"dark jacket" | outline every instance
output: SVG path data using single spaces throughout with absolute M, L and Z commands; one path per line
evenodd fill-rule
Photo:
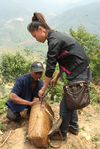
M 48 43 L 48 47 L 47 60 L 46 73 L 45 73 L 47 77 L 52 77 L 53 73 L 54 73 L 57 62 L 58 62 L 61 67 L 64 68 L 67 74 L 67 78 L 69 79 L 73 79 L 74 78 L 84 71 L 89 64 L 90 61 L 83 48 L 80 43 L 78 43 L 75 39 L 68 35 L 64 33 L 61 33 L 56 31 L 50 30 L 48 34 L 48 38 L 47 39 Z

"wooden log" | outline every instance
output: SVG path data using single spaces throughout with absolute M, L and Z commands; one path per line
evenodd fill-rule
M 29 120 L 28 133 L 28 137 L 31 141 L 36 147 L 47 147 L 48 145 L 48 134 L 52 126 L 53 122 L 54 114 L 50 106 L 44 101 L 42 102 L 42 106 L 40 100 L 39 102 L 34 103 L 32 107 L 31 106 L 31 110 Z

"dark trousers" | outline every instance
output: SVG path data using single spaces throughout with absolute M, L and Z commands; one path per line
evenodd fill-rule
M 61 116 L 63 121 L 62 122 L 60 129 L 62 133 L 63 136 L 67 136 L 66 135 L 68 131 L 69 126 L 71 126 L 75 129 L 78 130 L 79 129 L 78 120 L 78 115 L 77 110 L 71 110 L 67 109 L 66 104 L 64 98 L 63 98 L 60 104 L 60 116 Z M 92 78 L 92 74 L 90 70 L 90 77 L 88 80 L 88 75 L 87 75 L 88 73 L 88 69 L 85 70 L 85 71 L 74 79 L 69 81 L 70 82 L 74 82 L 84 80 L 88 82 L 89 83 Z
M 15 122 L 19 122 L 21 119 L 20 113 L 13 113 L 13 112 L 8 106 L 7 113 L 7 117 L 10 121 L 11 120 Z

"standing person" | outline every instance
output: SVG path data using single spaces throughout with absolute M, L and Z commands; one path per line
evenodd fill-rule
M 67 79 L 70 82 L 75 82 L 80 80 L 84 80 L 88 82 L 89 82 L 87 74 L 88 72 L 88 68 L 90 60 L 89 59 L 80 43 L 77 41 L 72 37 L 67 34 L 56 31 L 51 29 L 46 22 L 43 15 L 40 13 L 34 13 L 33 17 L 32 18 L 32 22 L 28 25 L 27 29 L 36 40 L 43 43 L 47 40 L 48 44 L 47 60 L 46 67 L 45 77 L 43 86 L 39 92 L 39 96 L 42 97 L 43 97 L 44 93 L 48 86 L 48 85 L 50 82 L 51 81 L 52 86 L 56 86 L 55 85 L 57 81 L 60 76 L 60 70 L 57 74 L 52 80 L 51 79 L 55 70 L 55 69 L 57 62 L 58 62 L 61 69 L 66 73 Z M 63 121 L 62 122 L 60 129 L 63 137 L 63 139 L 65 139 L 68 131 L 69 131 L 74 134 L 77 135 L 79 131 L 78 121 L 78 117 L 77 110 L 68 110 L 66 107 L 65 101 L 63 97 L 60 104 L 60 116 L 61 116 Z M 55 139 L 61 139 L 61 138 L 59 134 L 56 134 L 52 137 Z
M 8 107 L 7 114 L 7 118 L 13 121 L 18 122 L 21 120 L 20 112 L 24 110 L 26 108 L 28 108 L 29 111 L 28 112 L 30 111 L 30 107 L 32 106 L 34 102 L 39 101 L 38 91 L 42 88 L 43 84 L 43 81 L 41 79 L 44 69 L 43 64 L 40 62 L 34 62 L 31 66 L 30 73 L 22 75 L 20 75 L 16 81 L 12 90 L 10 94 L 9 99 L 6 104 Z

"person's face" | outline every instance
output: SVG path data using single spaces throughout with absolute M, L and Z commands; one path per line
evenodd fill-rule
M 30 71 L 31 76 L 35 81 L 36 79 L 36 81 L 41 79 L 43 72 L 34 72 Z
M 44 43 L 48 36 L 48 32 L 42 27 L 40 26 L 37 28 L 39 29 L 32 32 L 31 33 L 32 36 L 38 41 Z

